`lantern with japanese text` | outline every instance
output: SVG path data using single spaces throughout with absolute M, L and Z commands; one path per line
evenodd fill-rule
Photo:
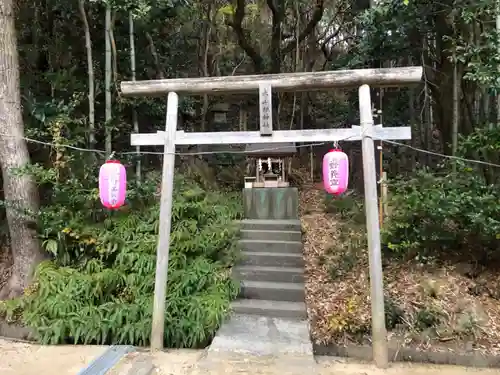
M 104 207 L 111 209 L 118 209 L 125 203 L 126 191 L 126 171 L 124 166 L 117 160 L 108 160 L 105 164 L 101 166 L 99 174 L 99 191 L 100 199 Z
M 324 189 L 329 193 L 335 195 L 339 195 L 343 193 L 347 190 L 348 182 L 349 168 L 348 157 L 345 153 L 338 149 L 332 149 L 324 156 L 322 169 L 323 173 L 323 181 Z

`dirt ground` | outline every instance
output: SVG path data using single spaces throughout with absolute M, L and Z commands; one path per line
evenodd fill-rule
M 9 341 L 0 339 L 0 375 L 52 375 L 55 373 L 62 375 L 72 375 L 76 374 L 91 361 L 106 349 L 104 347 L 94 346 L 43 346 Z
M 399 262 L 384 257 L 384 289 L 386 296 L 386 310 L 391 321 L 389 328 L 389 337 L 405 347 L 428 352 L 455 352 L 460 353 L 472 351 L 488 356 L 500 356 L 500 299 L 493 292 L 499 290 L 500 272 L 484 270 L 478 277 L 471 277 L 473 265 L 452 261 L 431 263 Z M 348 215 L 342 216 L 341 211 L 346 210 L 342 205 L 334 207 L 335 215 L 326 212 L 324 191 L 316 186 L 301 189 L 300 203 L 302 225 L 305 231 L 304 240 L 304 254 L 306 265 L 306 300 L 313 342 L 318 345 L 359 343 L 368 345 L 371 319 L 369 272 L 365 228 Z
M 93 346 L 43 346 L 0 340 L 0 375 L 51 375 L 55 373 L 62 375 L 75 375 L 91 361 L 105 350 L 105 347 Z M 290 365 L 290 361 L 277 360 L 272 358 L 252 357 L 240 355 L 221 355 L 216 362 L 212 361 L 209 369 L 201 365 L 205 359 L 205 351 L 197 350 L 174 350 L 153 354 L 156 375 L 199 375 L 203 374 L 272 375 L 303 374 L 305 370 Z M 461 375 L 470 374 L 487 375 L 500 374 L 500 369 L 478 369 L 448 366 L 436 366 L 409 364 L 393 364 L 389 370 L 379 370 L 369 364 L 362 364 L 331 357 L 318 357 L 315 368 L 307 368 L 308 374 L 329 375 Z M 124 375 L 128 372 L 117 371 L 118 375 Z
M 500 369 L 478 369 L 453 366 L 434 366 L 418 364 L 391 364 L 391 368 L 384 370 L 378 369 L 373 365 L 340 358 L 328 357 L 316 357 L 316 364 L 312 366 L 307 360 L 304 364 L 300 364 L 300 359 L 287 358 L 273 359 L 260 357 L 254 358 L 239 355 L 231 355 L 230 357 L 226 356 L 221 357 L 216 364 L 212 364 L 209 369 L 203 368 L 199 369 L 195 367 L 193 372 L 184 374 L 197 375 L 219 375 L 223 374 L 252 375 L 301 375 L 305 374 L 314 375 L 464 375 L 468 374 L 487 375 L 500 374 Z M 162 375 L 167 373 L 160 372 Z

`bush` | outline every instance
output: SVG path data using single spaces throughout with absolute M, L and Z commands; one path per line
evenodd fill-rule
M 418 253 L 424 257 L 437 252 L 452 251 L 462 254 L 480 251 L 485 255 L 488 251 L 497 248 L 499 243 L 498 238 L 500 231 L 500 195 L 497 189 L 492 186 L 485 185 L 480 178 L 463 170 L 464 174 L 455 179 L 451 176 L 438 177 L 423 171 L 409 181 L 398 181 L 392 185 L 393 192 L 392 203 L 393 210 L 383 237 L 383 241 L 389 250 L 395 254 L 412 256 Z
M 383 241 L 390 252 L 400 256 L 425 258 L 429 256 L 453 253 L 462 257 L 469 261 L 473 259 L 481 263 L 491 261 L 491 256 L 495 254 L 500 244 L 500 191 L 498 187 L 489 183 L 490 179 L 479 168 L 457 163 L 457 174 L 448 173 L 439 175 L 422 170 L 413 179 L 392 181 L 390 188 L 392 193 L 391 216 L 384 231 Z M 466 155 L 472 152 L 463 145 L 473 145 L 471 139 L 478 139 L 477 134 L 473 134 L 469 138 L 462 140 L 461 150 Z M 479 137 L 484 141 L 488 137 Z
M 98 207 L 95 189 L 85 189 L 81 180 L 76 179 L 53 185 L 52 205 L 44 208 L 40 216 L 41 234 L 45 248 L 54 258 L 38 266 L 33 287 L 20 300 L 4 303 L 3 312 L 12 316 L 22 311 L 22 321 L 34 329 L 42 343 L 82 343 L 148 345 L 151 327 L 157 240 L 159 225 L 159 205 L 155 196 L 157 181 L 150 177 L 149 182 L 130 191 L 128 206 L 121 210 L 109 213 Z M 236 229 L 233 224 L 240 214 L 240 197 L 232 193 L 206 192 L 197 184 L 180 176 L 175 182 L 175 197 L 172 212 L 172 221 L 165 328 L 165 345 L 169 347 L 199 347 L 209 341 L 228 312 L 230 302 L 238 292 L 237 285 L 230 279 L 230 268 L 236 257 Z
M 331 194 L 325 194 L 324 204 L 325 208 L 324 207 L 325 212 L 339 215 L 341 219 L 345 220 L 350 221 L 357 224 L 361 224 L 365 222 L 365 215 L 364 206 L 362 198 L 358 197 L 354 193 L 348 192 L 350 193 L 343 194 L 339 196 L 329 195 Z

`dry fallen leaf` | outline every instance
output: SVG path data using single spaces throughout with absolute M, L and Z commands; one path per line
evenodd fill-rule
M 304 253 L 306 268 L 306 300 L 313 341 L 320 344 L 339 343 L 355 339 L 347 325 L 342 333 L 335 330 L 331 322 L 336 318 L 348 316 L 355 319 L 355 327 L 370 327 L 371 311 L 367 253 L 366 249 L 357 253 L 355 265 L 340 277 L 332 278 L 329 274 L 328 265 L 323 259 L 332 259 L 332 252 L 340 245 L 342 228 L 336 215 L 324 213 L 324 193 L 319 185 L 305 185 L 300 190 L 300 206 L 301 220 L 304 231 Z M 443 332 L 454 331 L 454 338 L 446 337 L 441 344 L 438 336 L 433 342 L 429 336 L 414 339 L 407 323 L 405 335 L 410 338 L 404 341 L 408 345 L 422 349 L 440 351 L 468 347 L 467 340 L 461 341 L 458 334 L 460 323 L 463 327 L 464 314 L 471 314 L 471 324 L 477 325 L 474 329 L 474 350 L 487 354 L 500 355 L 500 302 L 484 293 L 475 296 L 468 292 L 474 285 L 473 281 L 457 272 L 451 265 L 431 269 L 413 264 L 391 262 L 384 269 L 384 278 L 386 294 L 391 297 L 409 318 L 420 310 L 431 307 L 443 313 Z M 500 275 L 487 275 L 492 285 L 500 285 Z M 348 311 L 355 304 L 355 313 Z

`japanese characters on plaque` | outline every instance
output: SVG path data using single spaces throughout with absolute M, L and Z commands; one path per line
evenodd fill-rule
M 259 99 L 260 107 L 259 105 L 260 113 L 260 131 L 261 135 L 271 135 L 273 127 L 272 126 L 272 90 L 271 85 L 267 84 L 260 84 L 259 87 Z
M 339 161 L 332 158 L 329 163 L 329 172 L 330 170 L 329 176 L 329 180 L 330 186 L 338 186 L 339 184 Z

